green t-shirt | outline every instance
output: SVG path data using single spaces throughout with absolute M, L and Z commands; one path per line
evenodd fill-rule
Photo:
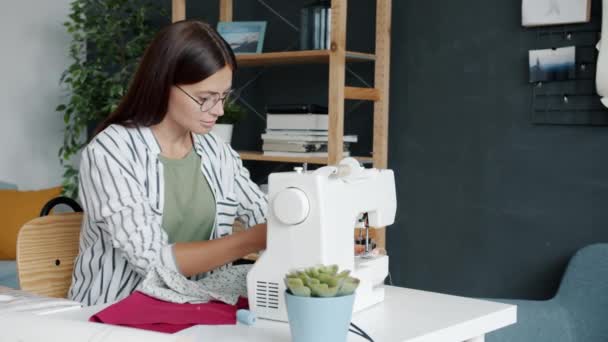
M 182 159 L 169 159 L 159 155 L 159 159 L 163 165 L 165 186 L 164 187 L 164 202 L 162 226 L 168 235 L 169 243 L 208 240 L 212 232 L 216 213 L 215 199 L 211 188 L 201 171 L 201 157 L 192 149 L 189 154 Z

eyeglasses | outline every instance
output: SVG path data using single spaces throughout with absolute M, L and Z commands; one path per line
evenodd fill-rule
M 176 87 L 195 102 L 199 105 L 201 112 L 207 112 L 211 110 L 220 100 L 223 106 L 229 100 L 233 90 L 230 90 L 222 96 L 218 93 L 214 93 L 207 96 L 200 101 L 195 98 L 188 93 L 179 86 L 175 85 Z

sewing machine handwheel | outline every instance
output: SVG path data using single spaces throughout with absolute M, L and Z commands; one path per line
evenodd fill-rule
M 295 225 L 304 221 L 309 214 L 310 206 L 307 196 L 302 190 L 295 188 L 288 188 L 279 192 L 275 197 L 273 201 L 273 209 L 275 217 L 284 224 L 291 225 Z

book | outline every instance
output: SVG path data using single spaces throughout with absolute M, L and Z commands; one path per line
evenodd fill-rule
M 304 158 L 309 157 L 324 157 L 324 158 L 328 157 L 328 152 L 291 152 L 269 151 L 265 151 L 264 150 L 263 155 L 267 156 L 286 157 L 300 157 Z M 343 153 L 343 157 L 346 157 L 350 156 L 350 152 L 348 151 L 344 151 Z
M 304 145 L 298 144 L 284 144 L 264 143 L 262 147 L 263 151 L 289 152 L 327 152 L 327 146 L 323 146 L 322 144 L 308 144 Z
M 300 13 L 300 50 L 311 50 L 311 45 L 309 40 L 310 34 L 310 24 L 309 26 L 310 18 L 310 9 L 306 7 L 301 9 Z
M 41 315 L 50 314 L 70 310 L 78 309 L 82 307 L 81 303 L 67 299 L 47 297 L 38 295 L 24 291 L 0 286 L 0 314 L 12 312 L 28 312 Z
M 314 33 L 312 48 L 316 50 L 316 49 L 320 49 L 320 39 L 321 31 L 320 33 L 321 25 L 321 12 L 322 8 L 319 6 L 314 6 L 313 9 L 313 29 L 314 27 L 313 35 Z
M 328 122 L 328 114 L 314 114 L 310 113 L 306 114 L 267 114 L 267 129 L 293 129 L 324 130 L 328 130 L 329 123 Z
M 328 114 L 328 109 L 327 107 L 315 104 L 295 103 L 297 104 L 274 104 L 266 106 L 266 112 L 269 114 Z
M 286 132 L 284 131 L 280 133 L 272 132 L 274 133 L 265 133 L 260 136 L 265 141 L 287 141 L 307 143 L 320 142 L 328 142 L 329 138 L 326 131 L 325 134 L 302 134 L 298 133 L 292 134 L 288 131 Z M 355 143 L 359 140 L 357 135 L 344 135 L 343 138 L 343 142 Z
M 328 130 L 317 130 L 297 129 L 266 129 L 266 133 L 268 134 L 279 135 L 301 135 L 322 136 L 327 136 L 328 134 Z
M 326 49 L 325 45 L 326 39 L 325 40 L 326 24 L 326 16 L 325 11 L 327 10 L 323 7 L 320 7 L 319 13 L 320 17 L 320 25 L 318 34 L 318 38 L 319 44 L 317 48 L 320 49 Z
M 281 142 L 264 142 L 263 147 L 262 146 L 263 151 L 274 151 L 281 152 L 279 151 L 288 152 L 327 152 L 328 148 L 327 143 L 303 143 Z M 345 143 L 343 147 L 344 150 L 348 150 L 350 144 Z

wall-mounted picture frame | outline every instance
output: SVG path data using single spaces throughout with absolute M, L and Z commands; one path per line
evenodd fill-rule
M 591 4 L 591 0 L 522 0 L 522 26 L 527 27 L 556 25 L 590 22 Z
M 236 21 L 232 22 L 219 22 L 217 28 L 219 34 L 226 40 L 233 50 L 235 54 L 248 54 L 261 53 L 263 48 L 263 43 L 265 35 L 266 25 L 266 21 Z
M 529 82 L 533 83 L 571 80 L 576 78 L 576 49 L 574 46 L 553 49 L 529 50 Z

